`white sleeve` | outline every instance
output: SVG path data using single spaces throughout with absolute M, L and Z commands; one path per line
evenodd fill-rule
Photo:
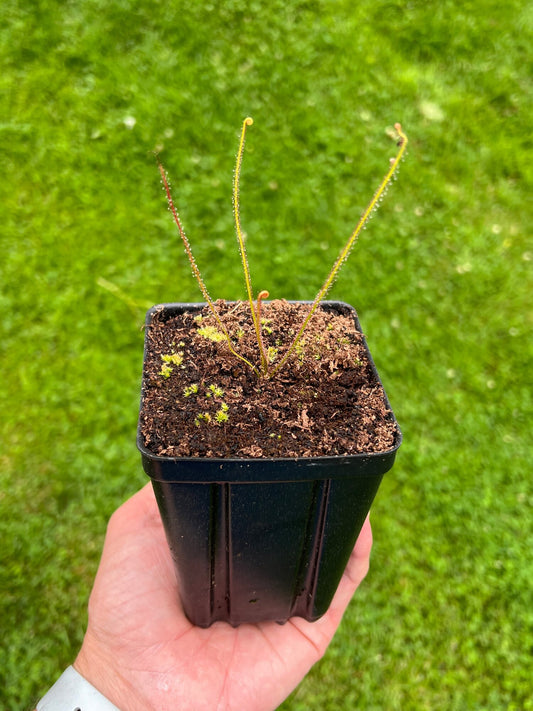
M 57 681 L 40 701 L 37 705 L 37 711 L 121 711 L 105 697 L 70 665 Z

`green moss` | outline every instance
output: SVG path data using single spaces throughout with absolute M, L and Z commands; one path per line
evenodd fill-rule
M 201 412 L 196 415 L 194 422 L 194 424 L 198 427 L 203 423 L 209 424 L 211 422 L 212 418 L 209 412 L 205 411 L 207 412 Z
M 167 364 L 171 363 L 179 367 L 183 362 L 184 353 L 180 353 L 166 354 L 161 356 L 162 360 Z
M 191 395 L 195 395 L 198 393 L 199 389 L 198 384 L 190 384 L 192 385 L 185 387 L 183 393 L 185 398 L 186 397 L 190 397 Z
M 216 412 L 215 417 L 216 422 L 220 424 L 226 423 L 229 419 L 228 411 L 228 407 L 226 406 L 227 407 L 222 407 Z
M 220 331 L 216 327 L 208 325 L 198 329 L 197 333 L 204 338 L 205 338 L 214 342 L 220 342 L 225 340 L 225 335 Z
M 215 384 L 210 384 L 206 392 L 206 397 L 222 397 L 224 394 L 224 390 L 217 385 Z

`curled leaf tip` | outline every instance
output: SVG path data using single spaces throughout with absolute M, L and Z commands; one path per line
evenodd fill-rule
M 408 141 L 407 137 L 403 131 L 402 127 L 400 123 L 396 123 L 395 122 L 394 127 L 398 134 L 399 138 L 397 145 L 402 147 L 404 148 Z
M 246 117 L 244 121 L 245 125 L 250 126 L 253 124 L 253 119 L 250 117 Z

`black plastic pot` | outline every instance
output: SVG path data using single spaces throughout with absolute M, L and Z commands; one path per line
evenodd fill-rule
M 401 441 L 399 427 L 394 447 L 385 452 L 347 456 L 292 459 L 249 459 L 173 458 L 154 455 L 143 446 L 139 431 L 137 441 L 145 471 L 151 478 L 175 566 L 185 613 L 194 624 L 205 627 L 220 619 L 235 625 L 270 620 L 285 622 L 294 614 L 313 622 L 326 612 L 339 583 L 360 530 L 384 475 L 392 466 Z M 168 304 L 163 307 L 171 316 L 184 311 L 201 310 L 204 304 Z M 326 301 L 322 307 L 353 314 L 356 330 L 361 330 L 355 311 L 350 305 Z M 147 313 L 146 325 L 148 330 L 154 309 Z M 368 355 L 378 381 L 378 376 L 367 348 Z

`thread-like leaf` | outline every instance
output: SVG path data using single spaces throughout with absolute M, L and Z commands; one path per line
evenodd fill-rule
M 191 247 L 180 220 L 179 215 L 174 205 L 166 173 L 160 161 L 158 159 L 158 165 L 167 199 L 169 207 L 179 231 L 182 241 L 184 245 L 186 254 L 189 260 L 193 274 L 208 305 L 227 341 L 230 351 L 239 359 L 244 362 L 259 376 L 260 374 L 257 368 L 249 361 L 235 350 L 232 344 L 230 336 L 217 311 L 207 289 L 193 255 Z
M 254 305 L 252 286 L 244 238 L 241 227 L 240 219 L 239 190 L 240 175 L 247 127 L 253 125 L 253 119 L 250 117 L 246 117 L 243 122 L 234 175 L 233 194 L 233 199 L 234 217 L 237 237 L 245 280 L 249 305 L 260 353 L 261 365 L 262 372 L 266 375 L 268 368 L 268 362 L 263 345 L 260 324 Z
M 362 215 L 354 230 L 341 251 L 325 281 L 316 296 L 306 317 L 302 323 L 295 337 L 283 357 L 277 365 L 270 373 L 270 378 L 282 368 L 296 347 L 319 304 L 325 297 L 332 285 L 340 269 L 347 258 L 361 231 L 381 201 L 387 187 L 393 177 L 404 154 L 408 140 L 400 124 L 396 122 L 395 126 L 399 139 L 398 144 L 399 150 L 395 158 L 391 159 L 389 169 Z

